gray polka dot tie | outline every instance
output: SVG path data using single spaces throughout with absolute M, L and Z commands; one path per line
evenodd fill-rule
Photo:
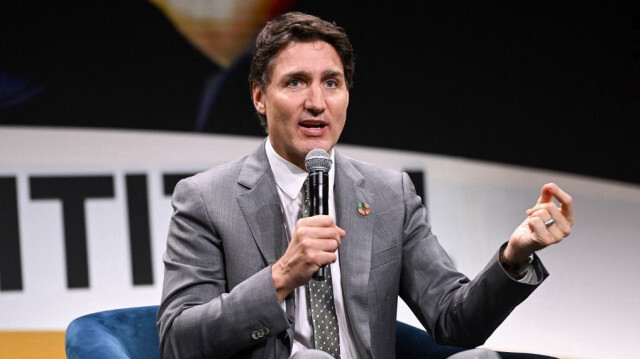
M 316 280 L 312 278 L 307 285 L 308 305 L 312 320 L 315 348 L 326 352 L 330 354 L 335 358 L 340 359 L 339 333 L 338 324 L 335 310 L 330 267 L 328 264 L 325 269 L 325 276 L 324 280 Z M 309 215 L 309 197 L 308 184 L 306 180 L 303 189 L 304 196 L 303 209 L 302 213 L 305 218 Z

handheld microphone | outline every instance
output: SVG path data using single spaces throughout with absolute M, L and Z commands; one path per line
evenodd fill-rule
M 332 164 L 329 154 L 324 149 L 313 149 L 305 156 L 305 166 L 308 172 L 309 198 L 309 216 L 318 215 L 329 215 L 329 178 L 328 174 Z M 322 265 L 312 276 L 314 280 L 325 280 L 325 269 L 326 265 Z

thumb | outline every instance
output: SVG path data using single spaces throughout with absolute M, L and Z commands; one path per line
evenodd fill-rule
M 546 203 L 551 202 L 553 198 L 554 194 L 557 189 L 557 185 L 553 183 L 548 183 L 543 186 L 541 190 L 541 194 L 538 200 L 537 204 Z

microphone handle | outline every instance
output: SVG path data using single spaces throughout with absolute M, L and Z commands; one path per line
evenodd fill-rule
M 327 171 L 319 170 L 315 170 L 310 172 L 308 176 L 309 182 L 309 197 L 310 203 L 309 214 L 310 216 L 317 215 L 329 215 L 329 180 Z M 326 265 L 322 265 L 312 276 L 313 280 L 321 281 L 325 280 L 325 271 Z

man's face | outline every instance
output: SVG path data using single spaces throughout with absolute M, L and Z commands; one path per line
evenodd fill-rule
M 305 169 L 304 160 L 307 153 L 313 149 L 320 148 L 329 152 L 336 143 L 345 125 L 349 94 L 345 81 L 342 62 L 334 48 L 325 41 L 313 41 L 315 42 L 291 43 L 280 52 L 274 60 L 269 84 L 264 92 L 256 85 L 252 88 L 254 104 L 259 113 L 266 115 L 269 138 L 273 147 L 279 155 L 301 168 Z

